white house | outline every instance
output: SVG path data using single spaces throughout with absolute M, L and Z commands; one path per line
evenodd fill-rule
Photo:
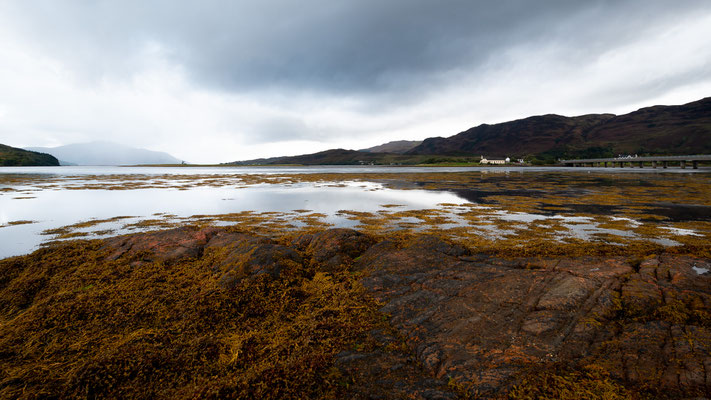
M 490 160 L 486 158 L 482 155 L 481 157 L 480 164 L 488 164 L 501 165 L 506 164 L 510 162 L 510 158 L 494 160 Z

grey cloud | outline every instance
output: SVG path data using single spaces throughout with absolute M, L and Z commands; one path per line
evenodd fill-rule
M 0 137 L 11 146 L 55 145 L 101 138 L 170 151 L 181 158 L 209 162 L 311 152 L 331 147 L 361 148 L 387 141 L 453 134 L 474 125 L 524 117 L 537 113 L 629 112 L 635 107 L 660 101 L 680 103 L 708 96 L 711 80 L 707 21 L 711 20 L 710 0 L 355 0 L 178 0 L 62 0 L 0 1 Z M 193 138 L 201 134 L 199 147 Z
M 596 98 L 604 100 L 604 103 L 608 105 L 607 111 L 613 106 L 644 102 L 646 99 L 653 98 L 659 94 L 668 92 L 680 87 L 696 85 L 702 85 L 708 82 L 711 75 L 711 60 L 704 65 L 696 68 L 691 68 L 682 72 L 669 76 L 657 76 L 643 82 L 636 82 L 634 91 L 629 90 L 629 87 L 597 88 L 590 91 L 589 95 Z M 644 104 L 646 106 L 661 105 L 659 104 Z
M 254 144 L 276 142 L 294 140 L 318 140 L 317 132 L 309 128 L 303 120 L 293 117 L 272 117 L 264 120 L 249 129 L 251 134 L 245 135 L 245 143 Z
M 632 36 L 638 36 L 666 21 L 672 22 L 681 15 L 711 8 L 709 2 L 701 0 L 670 1 L 585 1 L 553 0 L 545 1 L 399 0 L 319 1 L 315 0 L 254 2 L 213 0 L 197 2 L 152 1 L 45 2 L 17 2 L 13 7 L 27 33 L 36 35 L 49 53 L 55 53 L 89 76 L 128 75 L 140 61 L 133 56 L 148 42 L 160 43 L 166 49 L 165 56 L 184 68 L 194 82 L 216 89 L 239 92 L 269 89 L 304 91 L 342 95 L 399 95 L 443 84 L 452 72 L 475 74 L 495 55 L 511 47 L 525 43 L 558 43 L 567 49 L 567 62 L 581 62 L 594 57 Z

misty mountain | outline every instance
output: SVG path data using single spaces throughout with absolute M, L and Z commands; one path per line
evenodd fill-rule
M 410 150 L 422 143 L 422 141 L 415 141 L 402 140 L 398 141 L 393 141 L 380 145 L 365 149 L 358 150 L 362 152 L 379 153 L 390 153 L 401 154 L 405 153 Z
M 56 158 L 49 154 L 44 154 L 40 152 L 30 151 L 18 148 L 16 148 L 0 144 L 0 166 L 58 166 L 59 162 Z
M 483 124 L 447 138 L 441 137 L 428 138 L 421 144 L 406 153 L 412 155 L 485 155 L 490 156 L 554 154 L 571 157 L 588 155 L 645 154 L 688 154 L 711 153 L 711 97 L 679 106 L 656 106 L 644 108 L 625 115 L 595 114 L 571 117 L 550 114 L 490 125 Z
M 50 148 L 40 147 L 36 147 L 26 148 L 29 150 L 43 152 L 50 154 L 59 159 L 62 165 L 129 165 L 152 164 L 180 164 L 182 161 L 164 152 L 160 152 L 137 148 L 132 147 L 110 142 L 98 141 L 94 142 L 73 144 Z

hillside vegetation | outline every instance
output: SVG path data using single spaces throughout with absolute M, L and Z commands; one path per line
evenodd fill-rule
M 412 141 L 402 140 L 400 141 L 393 141 L 380 145 L 364 149 L 358 150 L 363 152 L 380 153 L 391 153 L 402 154 L 408 151 L 421 144 L 423 141 Z
M 496 124 L 482 124 L 450 137 L 431 137 L 418 144 L 414 141 L 396 141 L 358 151 L 337 149 L 296 156 L 270 158 L 233 162 L 238 165 L 250 165 L 299 164 L 303 165 L 414 164 L 442 164 L 453 165 L 477 163 L 481 155 L 491 158 L 523 158 L 535 164 L 553 164 L 559 159 L 611 157 L 621 154 L 656 155 L 711 154 L 711 97 L 679 106 L 656 106 L 644 108 L 628 114 L 617 116 L 613 114 L 591 114 L 573 117 L 550 114 L 537 116 Z
M 527 118 L 493 125 L 483 124 L 447 138 L 440 137 L 430 138 L 406 153 L 410 155 L 444 155 L 531 156 L 541 159 L 603 157 L 609 157 L 620 154 L 700 154 L 711 153 L 711 97 L 679 106 L 657 106 L 644 108 L 628 114 L 617 116 L 610 114 L 595 114 L 573 117 L 568 117 L 552 114 Z
M 0 166 L 59 166 L 59 161 L 51 155 L 37 152 L 29 151 L 4 145 L 0 144 Z

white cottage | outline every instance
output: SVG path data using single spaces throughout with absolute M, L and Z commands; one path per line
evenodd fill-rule
M 510 162 L 510 158 L 502 159 L 496 159 L 490 160 L 486 158 L 482 155 L 481 157 L 480 164 L 487 165 L 485 164 L 500 165 L 506 164 Z

